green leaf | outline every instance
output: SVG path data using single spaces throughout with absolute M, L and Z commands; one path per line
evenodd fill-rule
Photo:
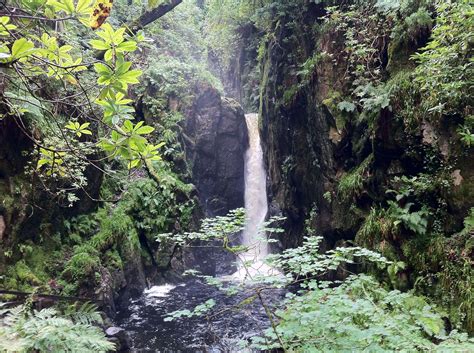
M 14 60 L 22 58 L 30 55 L 34 53 L 34 46 L 33 42 L 30 41 L 25 38 L 20 38 L 14 42 L 11 52 L 11 60 Z
M 112 49 L 108 49 L 105 53 L 104 56 L 104 60 L 107 61 L 111 61 L 113 56 L 113 51 Z
M 134 132 L 140 135 L 143 135 L 148 134 L 154 131 L 154 128 L 150 126 L 144 126 L 134 131 Z
M 49 5 L 53 7 L 56 11 L 60 11 L 62 10 L 67 13 L 66 14 L 70 15 L 74 13 L 75 9 L 74 5 L 72 0 L 48 0 L 46 5 Z
M 136 50 L 137 48 L 137 43 L 134 41 L 125 41 L 118 45 L 116 49 L 118 53 L 119 52 L 132 52 Z
M 97 63 L 95 64 L 94 65 L 95 71 L 100 74 L 108 74 L 112 73 L 112 70 L 107 66 L 101 63 Z
M 125 83 L 130 84 L 134 84 L 139 83 L 138 78 L 140 75 L 141 77 L 142 71 L 140 70 L 131 70 L 119 76 L 119 80 Z
M 99 40 L 92 40 L 89 42 L 94 49 L 101 50 L 106 50 L 110 49 L 110 45 L 108 45 L 105 41 Z
M 87 15 L 91 12 L 92 4 L 93 0 L 79 0 L 76 6 L 76 13 L 81 14 L 87 14 Z
M 133 128 L 133 123 L 132 123 L 128 120 L 126 120 L 123 125 L 123 127 L 124 131 L 128 132 L 132 132 L 134 127 Z

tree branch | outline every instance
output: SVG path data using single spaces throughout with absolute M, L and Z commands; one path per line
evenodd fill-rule
M 139 18 L 132 22 L 130 27 L 133 32 L 135 32 L 143 28 L 150 23 L 154 22 L 156 20 L 172 10 L 183 1 L 181 0 L 169 0 L 156 7 L 143 13 Z

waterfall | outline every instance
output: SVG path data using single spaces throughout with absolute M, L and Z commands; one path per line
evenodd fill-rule
M 249 147 L 245 155 L 244 167 L 246 220 L 242 236 L 242 244 L 249 249 L 244 253 L 239 255 L 240 263 L 237 272 L 232 275 L 232 278 L 244 281 L 249 279 L 252 280 L 254 276 L 279 275 L 278 271 L 272 268 L 263 262 L 264 259 L 268 253 L 268 244 L 265 240 L 265 235 L 262 229 L 268 209 L 266 187 L 266 175 L 264 166 L 263 155 L 258 126 L 258 114 L 247 114 L 245 115 L 249 138 Z
M 244 165 L 245 195 L 246 222 L 242 237 L 242 244 L 250 248 L 244 255 L 245 260 L 254 261 L 262 260 L 268 253 L 268 244 L 257 239 L 265 234 L 258 234 L 264 222 L 268 209 L 266 187 L 266 174 L 264 166 L 262 149 L 258 125 L 258 114 L 245 114 L 249 138 L 249 147 L 246 152 Z

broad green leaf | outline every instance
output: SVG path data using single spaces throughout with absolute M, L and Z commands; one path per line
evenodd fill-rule
M 92 7 L 91 7 L 93 0 L 79 0 L 76 6 L 76 13 L 81 14 L 90 13 Z
M 34 53 L 34 46 L 33 42 L 30 41 L 25 38 L 20 38 L 14 42 L 11 52 L 11 59 L 14 60 L 22 58 L 30 55 Z
M 110 61 L 112 60 L 113 55 L 113 51 L 112 49 L 108 49 L 105 53 L 104 56 L 104 60 L 109 62 Z
M 134 41 L 126 41 L 119 44 L 116 49 L 119 52 L 132 52 L 136 50 L 137 48 L 137 43 Z
M 140 134 L 138 135 L 143 135 L 148 134 L 154 131 L 154 128 L 150 126 L 143 126 L 136 130 L 135 129 L 135 133 Z
M 130 84 L 139 83 L 138 78 L 142 73 L 142 71 L 140 70 L 131 70 L 127 72 L 121 75 L 120 74 L 119 80 L 125 83 Z
M 132 64 L 131 62 L 119 62 L 118 65 L 117 69 L 115 71 L 117 75 L 118 76 L 122 76 L 122 74 L 125 74 L 130 68 Z
M 127 120 L 127 121 L 124 122 L 123 127 L 124 131 L 129 132 L 133 131 L 134 125 L 133 127 L 133 123 Z
M 101 63 L 97 63 L 95 64 L 94 65 L 95 71 L 100 74 L 110 74 L 112 72 L 110 68 L 107 66 Z
M 110 45 L 109 45 L 105 42 L 101 40 L 91 40 L 90 43 L 94 49 L 101 50 L 106 50 L 110 49 Z

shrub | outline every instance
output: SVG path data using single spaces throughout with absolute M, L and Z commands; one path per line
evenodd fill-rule
M 319 285 L 314 282 L 309 283 L 310 290 L 300 296 L 290 295 L 285 308 L 276 312 L 279 322 L 275 329 L 267 329 L 265 336 L 253 338 L 253 347 L 263 349 L 283 347 L 286 351 L 297 352 L 341 352 L 346 351 L 369 352 L 398 351 L 449 351 L 467 352 L 474 349 L 474 342 L 465 335 L 461 335 L 454 331 L 449 335 L 445 334 L 443 316 L 423 298 L 395 290 L 388 291 L 372 278 L 363 274 L 351 277 L 338 287 L 328 287 Z M 431 339 L 435 337 L 443 343 L 436 345 Z

